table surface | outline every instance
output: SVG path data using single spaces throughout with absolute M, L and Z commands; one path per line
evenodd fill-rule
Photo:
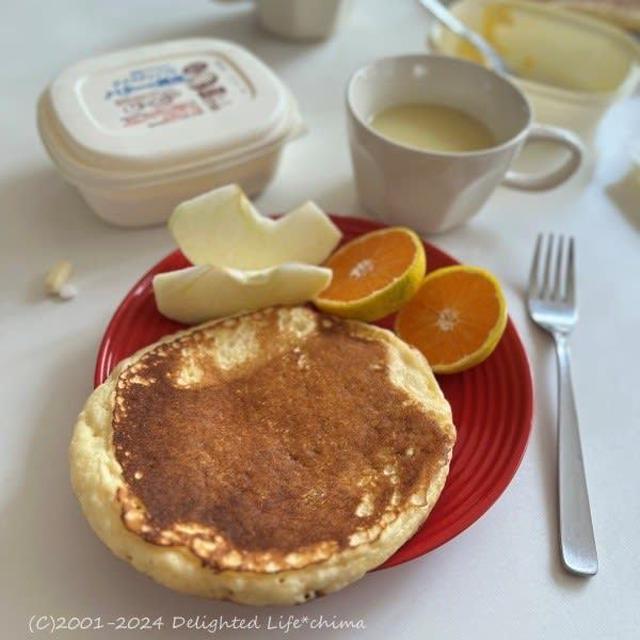
M 67 0 L 47 3 L 25 0 L 4 5 L 0 31 L 6 52 L 0 101 L 3 117 L 0 165 L 0 348 L 5 365 L 2 370 L 1 524 L 0 635 L 13 640 L 30 637 L 26 624 L 31 615 L 102 616 L 104 622 L 123 616 L 162 616 L 166 626 L 148 637 L 208 637 L 205 631 L 170 630 L 173 615 L 210 622 L 218 615 L 231 625 L 235 615 L 248 621 L 257 614 L 260 628 L 246 637 L 280 637 L 285 631 L 266 628 L 288 617 L 363 621 L 367 631 L 334 631 L 335 637 L 406 638 L 633 639 L 640 635 L 640 505 L 638 451 L 640 447 L 638 375 L 640 312 L 640 181 L 628 177 L 633 142 L 640 140 L 640 102 L 637 97 L 615 107 L 603 123 L 597 141 L 597 159 L 558 190 L 534 195 L 499 189 L 471 224 L 435 238 L 438 245 L 463 261 L 492 269 L 503 282 L 514 322 L 523 336 L 534 373 L 536 391 L 534 432 L 522 465 L 506 493 L 480 521 L 447 545 L 406 565 L 371 574 L 346 590 L 300 607 L 259 610 L 179 595 L 157 585 L 113 557 L 90 531 L 72 494 L 68 478 L 67 447 L 74 419 L 91 387 L 96 348 L 110 315 L 135 278 L 174 247 L 166 229 L 122 230 L 101 224 L 74 190 L 62 181 L 45 155 L 35 127 L 35 105 L 39 92 L 65 66 L 89 55 L 148 42 L 194 36 L 224 37 L 247 46 L 277 71 L 297 96 L 310 131 L 287 148 L 276 179 L 256 202 L 263 211 L 284 210 L 312 198 L 327 210 L 365 216 L 354 191 L 346 139 L 343 94 L 349 72 L 376 56 L 423 51 L 427 21 L 413 1 L 359 0 L 342 30 L 326 43 L 301 44 L 282 42 L 259 31 L 251 2 L 138 0 L 134 3 Z M 601 569 L 599 575 L 586 581 L 563 572 L 558 556 L 555 469 L 555 365 L 550 341 L 526 317 L 523 295 L 534 238 L 540 230 L 575 234 L 579 251 L 580 322 L 572 339 L 575 382 Z M 41 293 L 43 272 L 60 257 L 74 262 L 80 295 L 68 304 L 45 299 Z M 104 628 L 95 637 L 134 637 L 145 634 Z M 287 637 L 307 637 L 309 630 L 291 630 Z M 225 629 L 217 634 L 241 636 L 240 632 Z

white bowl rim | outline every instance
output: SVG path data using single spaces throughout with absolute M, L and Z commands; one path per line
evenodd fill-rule
M 356 69 L 349 78 L 346 90 L 346 101 L 349 113 L 355 120 L 373 136 L 387 144 L 425 156 L 435 156 L 445 158 L 451 157 L 458 158 L 478 157 L 500 152 L 526 138 L 533 121 L 533 113 L 530 101 L 523 91 L 508 77 L 500 74 L 482 65 L 453 56 L 431 53 L 418 53 L 387 56 L 375 59 Z M 370 126 L 359 114 L 352 103 L 352 88 L 357 76 L 378 65 L 396 60 L 416 61 L 443 60 L 458 65 L 472 67 L 481 72 L 490 75 L 507 84 L 522 100 L 526 108 L 527 118 L 525 126 L 517 133 L 500 144 L 481 149 L 469 151 L 445 152 L 420 148 L 398 142 L 382 135 Z

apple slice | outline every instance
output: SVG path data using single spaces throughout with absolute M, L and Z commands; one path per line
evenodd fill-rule
M 342 234 L 326 214 L 312 202 L 308 202 L 275 221 L 261 215 L 237 185 L 227 185 L 182 203 L 175 209 L 168 222 L 169 228 L 185 256 L 195 265 L 209 265 L 239 269 L 261 269 L 291 262 L 298 262 L 318 265 L 327 258 L 339 242 Z
M 244 312 L 248 312 L 275 305 L 291 305 L 300 304 L 313 298 L 331 282 L 332 271 L 326 268 L 303 264 L 284 264 L 266 269 L 247 271 L 203 265 L 191 267 L 156 275 L 152 281 L 157 307 L 162 314 L 171 319 L 186 324 L 196 324 L 209 320 Z

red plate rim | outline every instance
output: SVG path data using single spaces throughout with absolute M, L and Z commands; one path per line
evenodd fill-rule
M 439 547 L 464 531 L 486 513 L 508 487 L 516 473 L 524 456 L 532 428 L 533 398 L 533 383 L 529 361 L 522 341 L 510 317 L 502 340 L 507 336 L 512 357 L 519 367 L 518 372 L 523 392 L 521 415 L 516 439 L 511 445 L 511 453 L 498 478 L 494 480 L 491 488 L 483 493 L 481 497 L 460 516 L 424 541 L 420 537 L 421 529 L 402 547 L 379 568 L 388 568 L 408 561 L 423 555 Z M 118 333 L 118 327 L 132 299 L 148 289 L 155 274 L 164 271 L 178 258 L 182 258 L 181 252 L 177 250 L 166 256 L 141 276 L 121 301 L 108 324 L 99 346 L 94 375 L 94 386 L 101 384 L 117 363 L 111 350 L 114 338 Z M 356 229 L 356 235 L 389 226 L 369 219 L 331 214 L 331 218 L 346 234 L 348 228 Z M 460 264 L 453 257 L 423 239 L 428 254 L 437 254 L 445 263 Z M 446 483 L 442 495 L 448 487 Z M 443 382 L 444 377 L 438 379 Z

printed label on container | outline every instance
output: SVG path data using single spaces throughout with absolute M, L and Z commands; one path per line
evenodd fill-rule
M 250 86 L 240 73 L 222 56 L 204 55 L 197 58 L 187 57 L 99 74 L 87 80 L 83 89 L 84 97 L 93 118 L 102 126 L 109 129 L 134 129 L 140 127 L 152 128 L 222 110 L 252 99 L 253 94 Z

